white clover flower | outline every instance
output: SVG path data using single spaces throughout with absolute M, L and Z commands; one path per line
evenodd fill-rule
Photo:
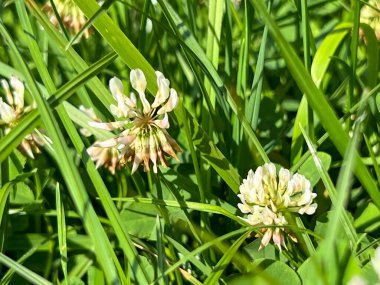
M 54 0 L 54 3 L 62 22 L 69 31 L 76 34 L 80 31 L 87 21 L 86 17 L 80 9 L 73 0 Z M 46 10 L 51 22 L 56 26 L 58 26 L 58 20 L 51 5 L 50 0 L 48 0 L 43 8 Z M 83 34 L 85 38 L 89 37 L 92 31 L 91 29 L 87 29 Z
M 281 246 L 285 247 L 284 236 L 285 231 L 283 226 L 288 224 L 283 212 L 296 212 L 300 214 L 313 214 L 317 208 L 317 204 L 312 202 L 316 195 L 312 191 L 310 182 L 302 175 L 298 174 L 292 175 L 289 170 L 281 168 L 277 177 L 275 165 L 272 163 L 267 163 L 257 168 L 256 172 L 250 170 L 247 177 L 240 186 L 240 193 L 238 196 L 242 202 L 238 204 L 238 208 L 245 214 L 248 214 L 246 221 L 252 225 L 257 226 L 261 225 L 266 226 L 274 225 L 278 227 L 268 228 L 262 228 L 264 235 L 262 239 L 260 249 L 266 246 L 269 242 L 271 238 L 281 251 Z M 290 235 L 291 239 L 295 241 L 297 240 Z
M 380 40 L 380 1 L 378 0 L 369 0 L 368 3 L 370 5 L 363 5 L 363 6 L 360 13 L 360 22 L 365 23 L 372 27 L 373 28 L 375 33 L 378 40 Z
M 173 110 L 178 103 L 178 96 L 176 91 L 169 87 L 170 83 L 161 72 L 156 71 L 158 90 L 154 101 L 152 105 L 148 101 L 145 94 L 147 83 L 144 73 L 139 69 L 131 70 L 130 77 L 131 85 L 138 93 L 142 106 L 142 110 L 138 108 L 136 97 L 132 92 L 129 97 L 124 94 L 124 88 L 122 83 L 119 79 L 115 77 L 110 80 L 110 89 L 113 97 L 117 103 L 110 106 L 111 111 L 119 121 L 107 123 L 95 122 L 88 122 L 91 126 L 100 128 L 111 131 L 112 130 L 121 129 L 120 134 L 113 138 L 103 141 L 95 143 L 93 147 L 109 148 L 116 147 L 120 152 L 119 159 L 121 164 L 133 161 L 132 172 L 133 174 L 140 164 L 144 163 L 144 171 L 150 171 L 150 164 L 153 164 L 153 171 L 157 174 L 157 159 L 165 168 L 167 165 L 165 155 L 178 159 L 174 151 L 181 151 L 179 146 L 166 130 L 170 125 L 167 113 Z
M 24 105 L 24 96 L 25 88 L 23 83 L 15 76 L 10 76 L 9 84 L 4 78 L 1 81 L 2 88 L 5 94 L 6 103 L 0 97 L 0 125 L 4 125 L 4 130 L 5 134 L 9 133 L 12 128 L 16 125 L 24 114 L 29 112 L 35 107 L 34 104 L 26 107 Z M 27 154 L 29 157 L 34 158 L 33 152 L 40 153 L 39 145 L 41 146 L 45 144 L 43 139 L 35 132 L 30 133 L 32 134 L 27 135 L 19 145 L 20 150 Z M 50 139 L 44 136 L 44 140 L 50 141 Z

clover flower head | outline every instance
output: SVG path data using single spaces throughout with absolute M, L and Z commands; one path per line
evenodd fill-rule
M 4 79 L 1 80 L 1 85 L 4 92 L 6 102 L 4 102 L 3 98 L 0 98 L 0 125 L 3 125 L 5 134 L 9 133 L 12 128 L 17 125 L 23 115 L 31 111 L 35 107 L 34 104 L 27 106 L 24 105 L 24 98 L 25 88 L 23 83 L 15 76 L 11 76 L 9 82 Z M 40 149 L 37 145 L 41 146 L 44 145 L 44 141 L 41 138 L 36 132 L 32 132 L 31 134 L 27 135 L 19 145 L 20 150 L 26 153 L 29 157 L 34 158 L 33 151 L 40 154 Z M 49 138 L 45 137 L 47 141 L 51 140 Z
M 165 154 L 179 160 L 174 152 L 182 150 L 166 130 L 170 127 L 168 113 L 174 109 L 178 103 L 178 97 L 177 93 L 174 89 L 169 87 L 170 83 L 161 72 L 156 71 L 158 91 L 152 104 L 148 101 L 145 94 L 147 83 L 144 73 L 139 69 L 131 70 L 130 77 L 130 81 L 133 88 L 137 91 L 142 107 L 143 108 L 139 108 L 136 95 L 132 91 L 128 97 L 124 92 L 124 87 L 120 79 L 115 77 L 111 79 L 109 85 L 111 93 L 115 101 L 110 107 L 111 112 L 119 121 L 109 123 L 95 122 L 89 122 L 90 126 L 101 128 L 108 131 L 120 129 L 120 135 L 107 140 L 95 143 L 94 147 L 101 147 L 105 148 L 116 147 L 120 153 L 119 157 L 121 165 L 133 161 L 132 170 L 133 174 L 140 164 L 144 163 L 144 171 L 149 171 L 152 164 L 153 170 L 157 174 L 157 166 L 158 160 L 165 168 L 167 165 Z
M 377 39 L 380 40 L 380 1 L 378 0 L 369 0 L 367 5 L 363 5 L 363 6 L 360 13 L 360 22 L 365 23 L 372 27 L 374 29 Z
M 61 20 L 65 27 L 69 29 L 73 33 L 78 33 L 85 24 L 87 20 L 85 16 L 78 6 L 77 6 L 73 0 L 54 0 L 54 4 L 57 10 L 59 16 Z M 45 4 L 44 8 L 47 12 L 51 22 L 56 26 L 58 26 L 58 20 L 51 4 L 49 0 Z M 84 38 L 88 38 L 92 31 L 87 29 L 84 33 Z
M 240 186 L 240 193 L 238 196 L 242 202 L 237 205 L 243 214 L 248 214 L 246 221 L 250 224 L 256 226 L 262 225 L 267 226 L 272 225 L 276 227 L 265 228 L 261 229 L 264 234 L 262 239 L 260 249 L 266 246 L 269 242 L 271 238 L 281 251 L 282 246 L 286 248 L 284 238 L 285 231 L 283 226 L 288 224 L 283 212 L 296 212 L 300 214 L 313 214 L 317 208 L 317 204 L 312 202 L 316 195 L 312 191 L 311 184 L 303 175 L 297 174 L 292 175 L 288 169 L 281 168 L 277 177 L 275 164 L 271 163 L 267 163 L 262 166 L 258 167 L 256 171 L 250 170 L 247 177 Z M 295 241 L 297 240 L 289 233 L 290 238 Z

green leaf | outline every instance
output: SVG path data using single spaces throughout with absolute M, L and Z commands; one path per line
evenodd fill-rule
M 273 284 L 284 285 L 290 284 L 295 285 L 302 284 L 301 281 L 296 272 L 283 262 L 267 259 L 256 259 L 253 264 L 257 266 L 261 269 L 259 273 L 252 274 L 252 273 L 236 275 L 228 279 L 228 284 L 235 285 L 249 285 L 253 284 L 262 285 L 269 285 Z
M 155 240 L 157 239 L 156 234 L 156 216 L 159 214 L 157 209 L 154 205 L 144 204 L 140 204 L 132 202 L 128 202 L 124 204 L 124 205 L 122 210 L 120 214 L 123 222 L 129 234 L 137 237 L 142 239 Z
M 313 187 L 315 186 L 320 179 L 321 178 L 316 166 L 315 161 L 314 163 L 313 157 L 309 157 L 302 165 L 297 172 L 305 176 L 310 182 Z M 324 152 L 317 152 L 316 154 L 318 157 L 321 164 L 327 172 L 329 170 L 331 163 L 331 156 L 328 154 Z

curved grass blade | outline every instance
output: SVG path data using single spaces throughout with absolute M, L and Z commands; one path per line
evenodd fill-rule
M 22 265 L 21 265 L 0 252 L 0 262 L 10 268 L 14 269 L 14 271 L 26 280 L 32 284 L 39 285 L 52 285 L 54 284 L 50 282 L 32 271 Z
M 65 284 L 67 284 L 67 265 L 68 261 L 67 252 L 66 231 L 65 211 L 63 203 L 61 199 L 60 192 L 60 188 L 58 183 L 57 182 L 56 191 L 56 201 L 57 217 L 58 239 L 61 264 L 62 269 L 64 277 L 66 282 Z
M 337 205 L 337 192 L 329 175 L 323 164 L 318 156 L 317 152 L 314 146 L 303 128 L 301 129 L 310 152 L 312 156 L 317 169 L 324 184 L 329 194 L 333 206 Z M 342 211 L 341 215 L 341 219 L 344 231 L 345 231 L 347 236 L 350 241 L 352 246 L 356 245 L 357 241 L 358 241 L 358 237 L 354 228 L 354 227 L 345 211 Z
M 162 205 L 163 206 L 183 208 L 187 209 L 194 210 L 211 213 L 220 214 L 229 218 L 233 220 L 242 225 L 246 226 L 247 225 L 244 221 L 234 214 L 230 212 L 219 206 L 209 204 L 194 202 L 168 200 L 164 200 L 149 198 L 144 198 L 136 197 L 134 198 L 113 198 L 114 201 L 134 202 L 146 204 Z
M 96 13 L 87 21 L 76 35 L 70 40 L 65 49 L 66 50 L 68 50 L 83 34 L 93 23 L 102 13 L 106 13 L 108 8 L 117 0 L 108 0 L 104 2 Z

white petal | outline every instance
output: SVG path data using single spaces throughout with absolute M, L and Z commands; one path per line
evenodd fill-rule
M 169 112 L 170 112 L 177 106 L 178 102 L 178 97 L 177 93 L 174 89 L 170 89 L 170 95 L 169 99 L 165 105 L 157 112 L 158 115 L 163 114 Z
M 144 114 L 148 114 L 151 110 L 150 104 L 148 100 L 146 99 L 145 94 L 146 93 L 140 92 L 139 91 L 139 96 L 143 106 L 143 110 Z
M 8 103 L 3 102 L 2 98 L 0 98 L 0 116 L 3 121 L 8 124 L 16 120 L 16 114 L 14 109 L 7 104 Z
M 121 80 L 116 77 L 113 77 L 109 82 L 109 87 L 112 94 L 115 99 L 117 100 L 117 95 L 119 94 L 123 94 L 124 92 L 124 87 Z
M 133 88 L 140 93 L 144 93 L 146 88 L 147 83 L 146 80 L 144 73 L 139 69 L 134 69 L 136 70 L 131 70 L 130 75 L 130 80 Z
M 2 79 L 1 82 L 3 89 L 4 89 L 7 101 L 10 105 L 13 105 L 14 104 L 13 100 L 13 96 L 12 96 L 8 82 L 4 79 Z
M 24 106 L 24 93 L 25 89 L 24 85 L 19 79 L 14 76 L 13 75 L 10 79 L 10 85 L 11 85 L 13 89 L 14 103 L 17 109 L 22 110 Z
M 85 106 L 81 105 L 79 106 L 79 110 L 86 114 L 88 116 L 92 119 L 96 120 L 97 118 L 97 117 L 93 109 L 94 108 L 89 107 L 91 108 L 86 108 Z
M 154 101 L 152 105 L 152 108 L 155 108 L 162 104 L 166 101 L 169 96 L 169 94 L 170 88 L 169 90 L 170 81 L 164 77 L 164 76 L 161 72 L 157 71 L 156 72 L 157 79 L 158 91 Z

